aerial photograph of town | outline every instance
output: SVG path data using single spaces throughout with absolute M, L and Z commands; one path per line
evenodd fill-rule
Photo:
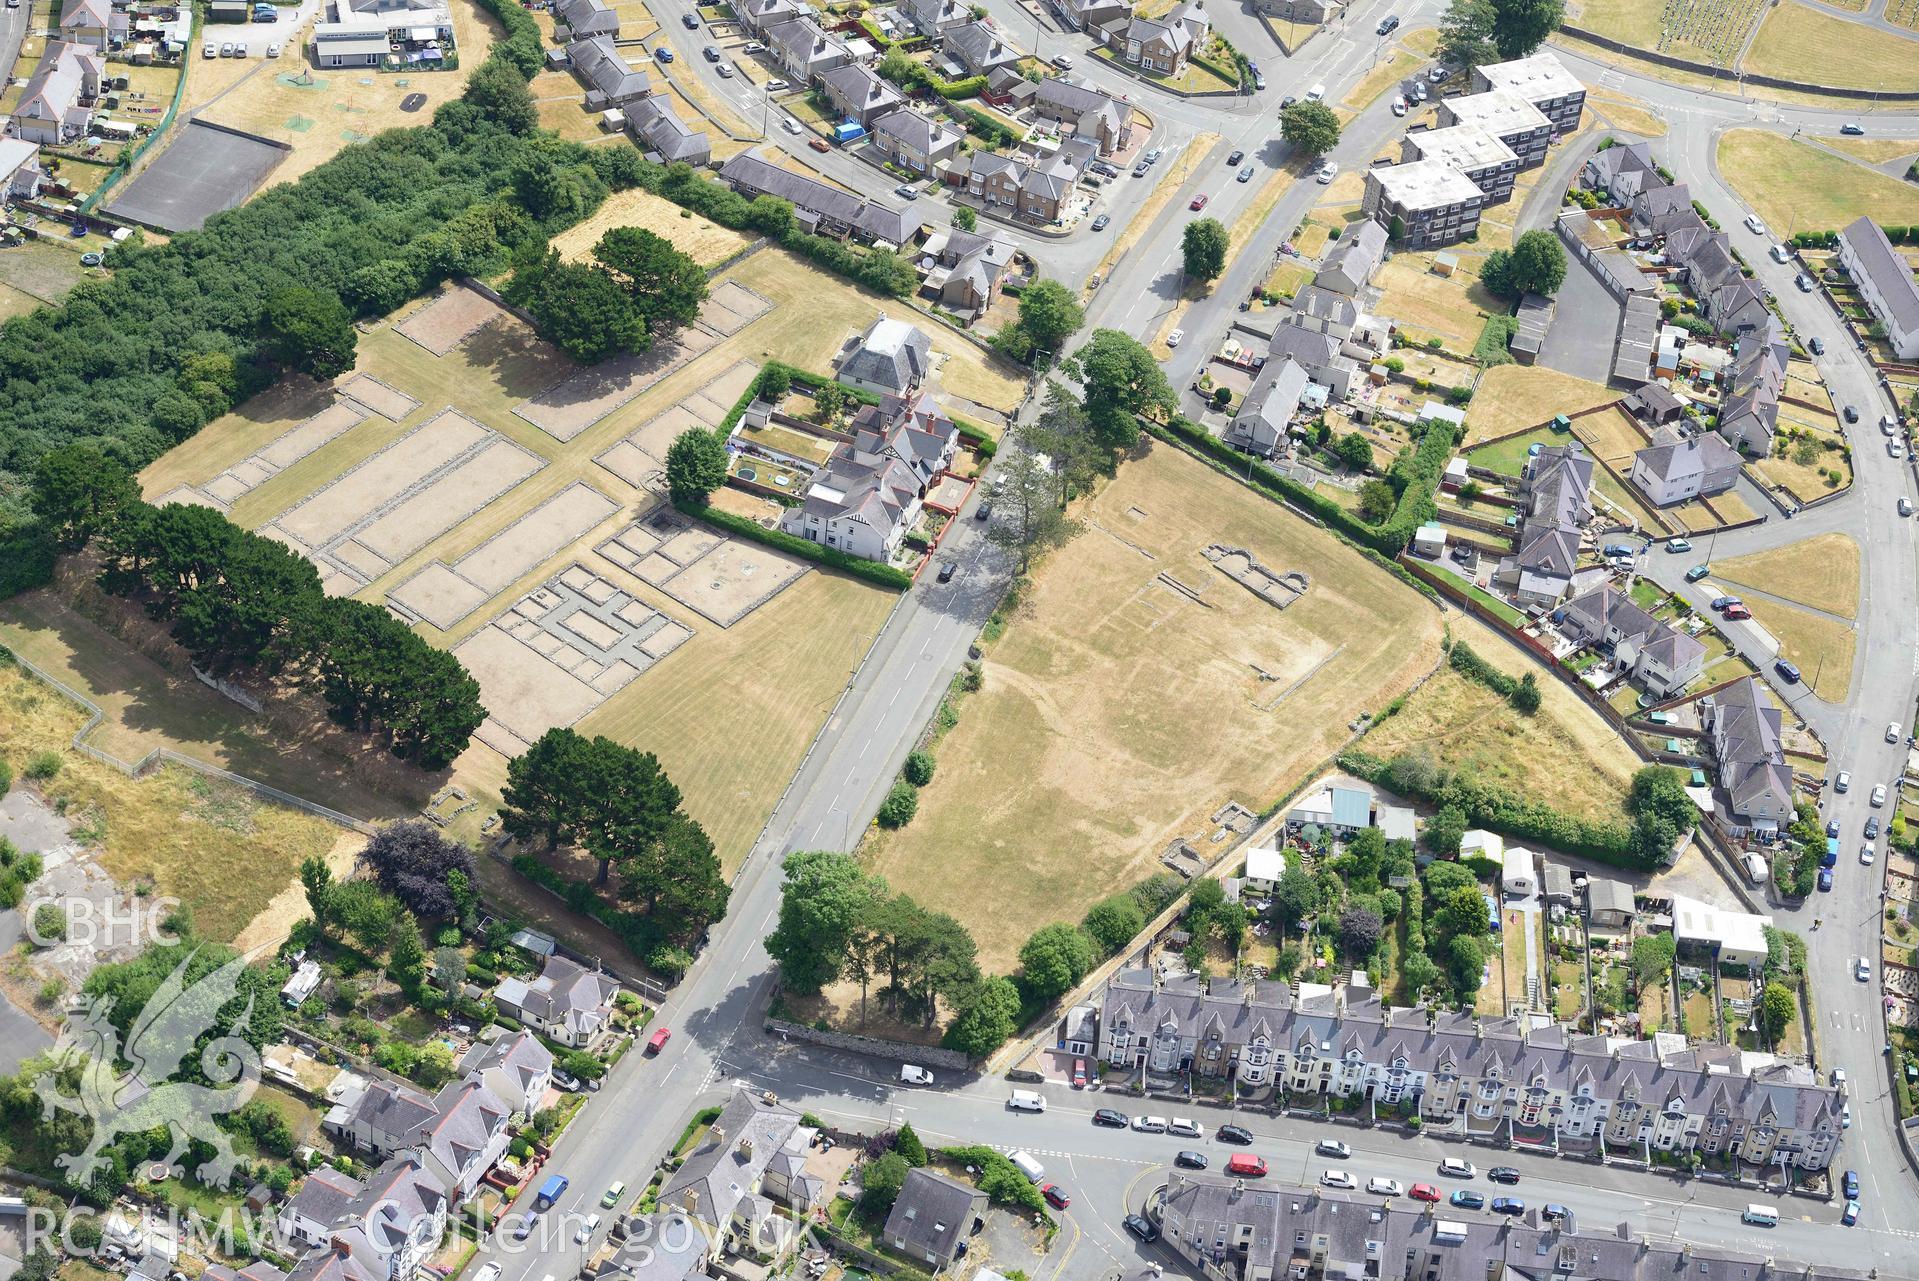
M 1919 1281 L 1919 0 L 0 0 L 0 1281 Z

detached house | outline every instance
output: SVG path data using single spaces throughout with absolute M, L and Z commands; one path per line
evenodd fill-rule
M 513 977 L 502 980 L 492 997 L 502 1012 L 565 1046 L 586 1047 L 606 1029 L 618 985 L 603 973 L 590 970 L 557 954 L 546 957 L 541 975 L 531 981 Z
M 1595 463 L 1579 442 L 1575 441 L 1567 445 L 1545 447 L 1529 458 L 1523 468 L 1520 488 L 1525 518 L 1578 527 L 1587 524 L 1595 514 L 1590 494 Z
M 1632 481 L 1655 505 L 1664 506 L 1703 496 L 1708 497 L 1731 488 L 1738 478 L 1741 461 L 1739 454 L 1715 432 L 1685 438 L 1669 427 L 1657 430 L 1654 445 L 1636 452 L 1629 475 Z
M 99 98 L 105 74 L 105 55 L 76 43 L 58 41 L 50 43 L 23 89 L 12 114 L 9 127 L 15 138 L 41 146 L 58 146 L 86 136 L 91 126 L 94 104 Z
M 877 120 L 902 106 L 905 100 L 895 88 L 865 65 L 854 62 L 827 72 L 821 78 L 823 90 L 842 118 L 857 122 L 861 127 L 870 131 Z
M 1894 250 L 1881 227 L 1863 215 L 1844 229 L 1839 236 L 1839 259 L 1875 316 L 1884 327 L 1888 341 L 1899 360 L 1919 360 L 1919 287 L 1910 264 Z
M 1129 62 L 1148 72 L 1174 77 L 1183 71 L 1191 57 L 1204 46 L 1211 33 L 1210 20 L 1199 0 L 1186 0 L 1161 19 L 1150 19 L 1134 14 L 1127 22 L 1106 28 L 1107 45 Z
M 837 447 L 824 467 L 812 479 L 802 505 L 787 510 L 780 523 L 784 531 L 855 556 L 884 563 L 890 560 L 919 514 L 927 490 L 951 464 L 959 443 L 955 425 L 919 394 L 909 398 L 888 395 L 878 406 L 864 406 L 852 423 L 854 439 Z
M 847 386 L 884 395 L 904 397 L 916 392 L 932 369 L 930 340 L 924 332 L 909 323 L 891 319 L 881 314 L 850 349 L 840 364 L 835 378 Z
M 920 249 L 935 264 L 924 279 L 922 292 L 935 298 L 945 307 L 960 314 L 976 316 L 989 308 L 1001 295 L 1003 280 L 1015 257 L 1015 245 L 997 235 L 966 231 L 955 226 L 934 231 Z
M 1782 712 L 1763 698 L 1757 678 L 1749 677 L 1713 694 L 1704 704 L 1704 721 L 1719 772 L 1714 797 L 1719 820 L 1736 836 L 1754 833 L 1767 840 L 1788 824 L 1793 816 L 1791 770 L 1785 763 L 1781 736 Z
M 458 1064 L 462 1076 L 479 1080 L 519 1118 L 530 1118 L 551 1086 L 554 1056 L 532 1032 L 522 1030 L 499 1038 L 490 1044 L 475 1043 Z
M 957 156 L 962 139 L 960 134 L 922 113 L 901 107 L 876 120 L 871 127 L 872 145 L 896 164 L 917 174 L 930 174 Z
M 1096 144 L 1100 155 L 1107 156 L 1129 145 L 1132 131 L 1132 106 L 1097 89 L 1049 76 L 1029 88 L 1031 106 L 1037 116 L 1059 125 L 1066 135 L 1090 139 Z
M 929 1169 L 910 1169 L 880 1235 L 888 1247 L 938 1274 L 954 1261 L 975 1220 L 984 1216 L 988 1199 L 980 1189 Z

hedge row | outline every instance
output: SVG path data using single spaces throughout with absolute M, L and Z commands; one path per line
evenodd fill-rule
M 1442 808 L 1451 807 L 1460 810 L 1472 826 L 1488 829 L 1517 840 L 1540 844 L 1571 854 L 1634 869 L 1651 870 L 1658 866 L 1641 858 L 1634 847 L 1632 828 L 1624 824 L 1598 822 L 1568 815 L 1548 805 L 1495 785 L 1434 770 L 1419 771 L 1430 776 L 1430 782 L 1360 749 L 1350 749 L 1336 757 L 1339 767 L 1377 786 Z
M 1409 544 L 1416 528 L 1435 514 L 1433 496 L 1455 443 L 1451 430 L 1444 424 L 1431 424 L 1405 465 L 1394 463 L 1393 477 L 1404 482 L 1394 514 L 1383 524 L 1374 527 L 1340 505 L 1228 445 L 1204 429 L 1182 418 L 1175 418 L 1164 427 L 1180 441 L 1228 465 L 1235 473 L 1248 475 L 1358 543 L 1390 558 L 1398 555 Z
M 1464 642 L 1454 641 L 1449 652 L 1449 664 L 1461 674 L 1484 685 L 1504 698 L 1510 698 L 1519 683 L 1516 679 L 1500 671 L 1487 662 Z
M 977 424 L 948 414 L 949 419 L 953 422 L 961 438 L 982 457 L 989 459 L 996 455 L 999 443 Z
M 892 566 L 852 556 L 838 549 L 825 547 L 781 530 L 769 529 L 747 518 L 706 505 L 690 502 L 676 502 L 676 506 L 685 514 L 711 523 L 729 532 L 892 590 L 903 591 L 911 588 L 913 580 L 909 574 Z
M 500 23 L 506 34 L 494 44 L 488 62 L 498 59 L 510 64 L 528 81 L 538 73 L 543 65 L 544 51 L 540 29 L 527 8 L 516 0 L 478 0 L 480 6 Z

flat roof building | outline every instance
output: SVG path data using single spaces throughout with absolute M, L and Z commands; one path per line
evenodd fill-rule
M 1524 99 L 1552 121 L 1555 134 L 1560 137 L 1576 132 L 1579 127 L 1586 91 L 1584 85 L 1568 71 L 1553 53 L 1541 52 L 1524 58 L 1473 68 L 1472 82 L 1475 89 L 1505 91 Z
M 1486 195 L 1488 203 L 1500 203 L 1510 198 L 1516 175 L 1521 166 L 1517 152 L 1500 140 L 1477 125 L 1456 125 L 1449 127 L 1409 133 L 1404 140 L 1402 158 L 1407 161 L 1430 160 L 1445 164 L 1466 176 Z
M 1389 229 L 1406 247 L 1417 250 L 1455 243 L 1475 233 L 1487 197 L 1475 183 L 1451 166 L 1435 160 L 1418 160 L 1405 164 L 1373 167 L 1367 171 L 1361 209 Z
M 1536 107 L 1518 95 L 1503 90 L 1441 99 L 1438 105 L 1438 117 L 1442 126 L 1475 125 L 1503 142 L 1519 156 L 1522 169 L 1542 163 L 1554 133 L 1553 122 Z

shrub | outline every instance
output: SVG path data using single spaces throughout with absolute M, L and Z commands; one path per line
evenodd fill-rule
M 62 759 L 59 753 L 51 749 L 36 752 L 29 760 L 24 771 L 25 778 L 40 782 L 49 781 L 58 775 L 62 766 Z
M 934 757 L 926 751 L 913 751 L 907 758 L 903 772 L 908 782 L 915 787 L 924 787 L 933 780 L 936 765 Z
M 917 812 L 918 795 L 916 789 L 904 779 L 896 782 L 878 811 L 877 820 L 883 828 L 896 829 L 910 822 Z
M 68 924 L 67 912 L 56 902 L 44 902 L 36 909 L 33 920 L 33 929 L 36 937 L 49 943 L 66 939 Z

